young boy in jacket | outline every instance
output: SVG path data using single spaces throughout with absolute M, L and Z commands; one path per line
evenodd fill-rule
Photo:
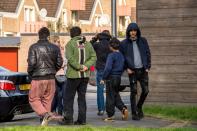
M 114 120 L 115 108 L 116 106 L 122 113 L 122 118 L 123 120 L 127 120 L 128 118 L 128 112 L 127 107 L 126 107 L 121 99 L 119 92 L 119 89 L 121 81 L 121 77 L 124 67 L 124 57 L 120 51 L 119 53 L 119 48 L 120 42 L 118 39 L 114 38 L 113 37 L 109 44 L 109 48 L 113 52 L 109 54 L 107 58 L 106 64 L 101 82 L 99 83 L 104 84 L 104 81 L 106 81 L 106 111 L 108 116 L 109 117 L 103 120 L 106 121 L 110 121 Z
M 139 28 L 137 24 L 136 23 L 132 23 L 128 25 L 126 33 L 126 39 L 121 42 L 121 46 L 120 50 L 123 54 L 125 58 L 125 66 L 129 76 L 130 84 L 130 89 L 131 93 L 130 94 L 130 98 L 132 114 L 132 119 L 135 120 L 139 120 L 144 117 L 144 112 L 143 114 L 142 107 L 144 102 L 149 92 L 148 85 L 148 73 L 151 67 L 151 55 L 147 40 L 143 37 L 141 37 L 141 33 Z M 137 81 L 139 81 L 141 86 L 142 92 L 141 90 L 141 95 L 137 104 L 136 105 L 137 85 Z

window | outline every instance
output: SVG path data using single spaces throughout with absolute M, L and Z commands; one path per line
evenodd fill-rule
M 99 17 L 97 17 L 99 16 L 95 17 L 95 26 L 98 27 L 99 27 Z
M 24 10 L 24 21 L 27 22 L 34 22 L 35 20 L 35 12 L 34 7 L 25 7 Z
M 63 24 L 64 26 L 68 26 L 68 18 L 67 15 L 68 17 L 67 12 L 65 9 L 63 12 Z
M 125 30 L 131 21 L 130 20 L 130 16 L 125 16 Z
M 120 6 L 123 5 L 123 0 L 119 0 L 119 4 Z
M 78 21 L 78 12 L 76 11 L 72 11 L 72 24 L 75 25 Z
M 118 1 L 119 3 L 118 4 L 119 6 L 126 5 L 126 1 L 124 0 L 120 0 Z
M 13 37 L 15 35 L 11 33 L 10 34 L 6 34 L 6 37 Z
M 11 37 L 16 35 L 12 32 L 3 32 L 3 36 L 6 37 Z
M 122 32 L 125 27 L 125 17 L 123 16 L 119 16 L 119 22 L 120 32 L 121 30 Z
M 2 36 L 2 23 L 3 25 L 2 21 L 2 17 L 4 17 L 0 15 L 0 36 Z

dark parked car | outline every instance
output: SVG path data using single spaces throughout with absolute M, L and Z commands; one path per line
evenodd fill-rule
M 1 66 L 0 67 L 0 121 L 9 121 L 13 119 L 14 115 L 18 114 L 22 114 L 26 113 L 33 112 L 32 109 L 29 104 L 28 99 L 28 95 L 30 87 L 30 80 L 27 73 L 25 73 L 13 72 Z
M 125 87 L 130 87 L 130 84 L 128 75 L 126 71 L 122 74 L 121 79 L 120 91 L 127 91 L 125 90 L 127 88 Z M 91 67 L 90 72 L 90 77 L 89 84 L 95 86 L 96 86 L 96 72 L 94 67 Z M 129 89 L 127 89 L 128 92 Z

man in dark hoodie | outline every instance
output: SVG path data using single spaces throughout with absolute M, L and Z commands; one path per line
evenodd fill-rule
M 141 33 L 139 28 L 137 24 L 136 23 L 132 23 L 128 25 L 126 33 L 126 39 L 121 42 L 121 45 L 120 50 L 123 54 L 125 58 L 125 67 L 128 73 L 130 82 L 130 92 L 131 90 L 130 98 L 132 114 L 132 119 L 135 120 L 139 120 L 144 117 L 144 115 L 142 109 L 143 104 L 149 92 L 148 85 L 148 73 L 151 67 L 151 55 L 147 40 L 145 38 L 141 37 Z M 141 91 L 142 89 L 141 95 L 137 104 L 136 103 L 137 85 L 137 81 L 139 81 L 141 86 Z
M 102 116 L 104 113 L 105 108 L 104 99 L 104 85 L 102 84 L 100 84 L 100 82 L 102 78 L 106 62 L 108 54 L 110 53 L 109 44 L 110 38 L 111 40 L 110 32 L 108 30 L 104 30 L 103 32 L 96 35 L 97 38 L 94 37 L 91 42 L 94 49 L 96 53 L 97 58 L 96 65 L 96 69 L 97 71 L 96 76 L 97 92 L 97 101 L 98 111 L 97 115 Z M 98 40 L 100 41 L 96 42 L 98 38 Z

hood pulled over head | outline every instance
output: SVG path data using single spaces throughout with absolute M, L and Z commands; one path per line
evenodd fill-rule
M 130 23 L 127 28 L 126 33 L 126 38 L 129 39 L 130 37 L 130 31 L 132 30 L 136 30 L 137 32 L 137 37 L 140 38 L 141 36 L 141 32 L 137 24 L 135 23 Z

